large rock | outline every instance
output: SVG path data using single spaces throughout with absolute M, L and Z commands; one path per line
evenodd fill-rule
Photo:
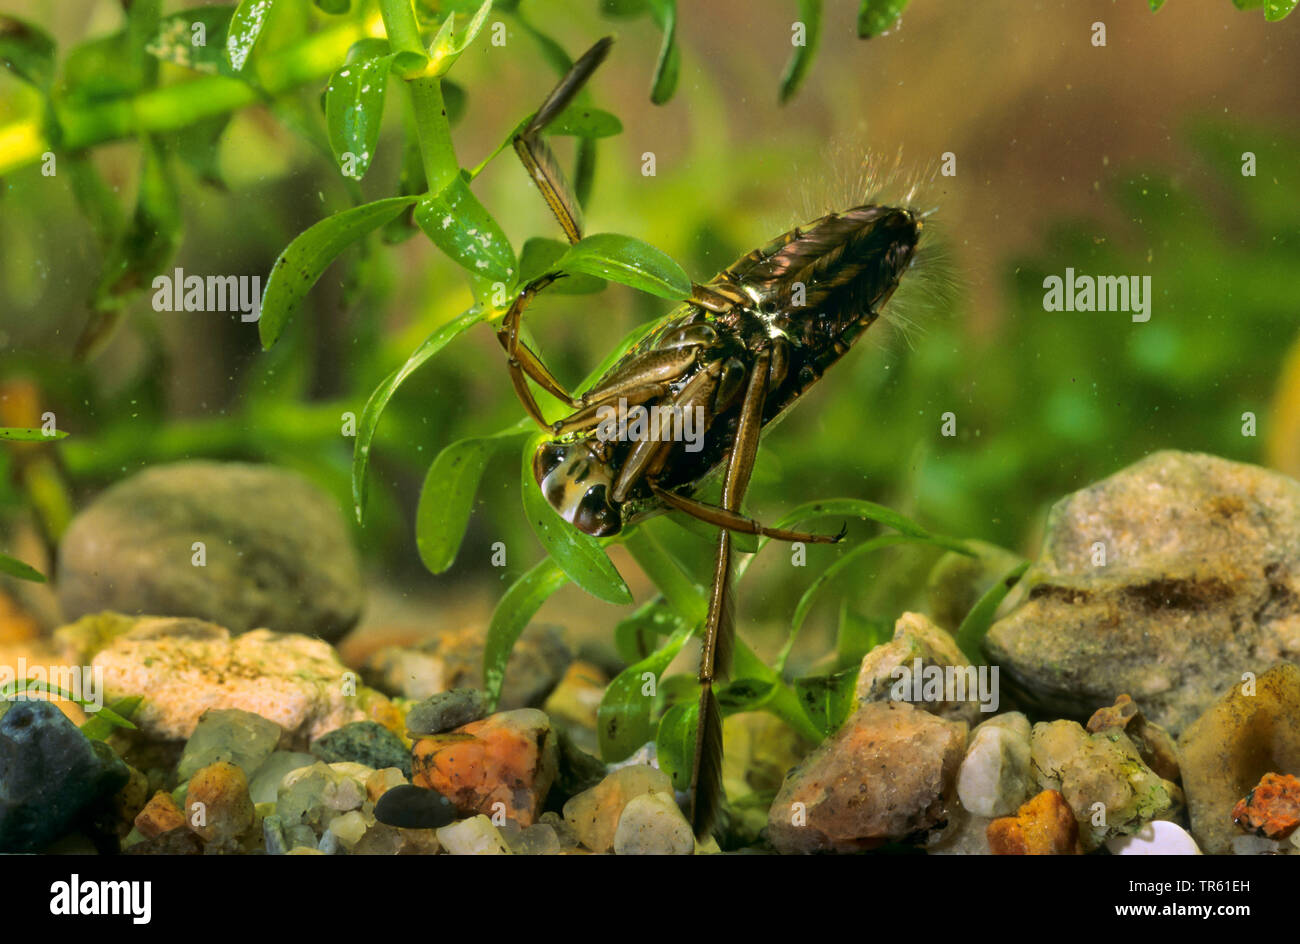
M 105 609 L 139 615 L 198 617 L 239 632 L 261 627 L 338 639 L 356 623 L 362 607 L 362 576 L 344 518 L 335 502 L 298 474 L 279 468 L 246 464 L 191 461 L 149 468 L 109 488 L 74 519 L 60 543 L 58 593 L 65 616 L 70 619 Z M 195 566 L 195 542 L 203 543 L 204 566 Z
M 92 666 L 103 671 L 103 684 L 110 700 L 138 693 L 145 698 L 133 720 L 144 736 L 157 740 L 182 740 L 192 736 L 204 711 L 233 708 L 258 715 L 283 729 L 282 748 L 305 748 L 309 741 L 350 722 L 367 718 L 367 708 L 387 699 L 355 684 L 355 679 L 328 644 L 316 638 L 258 630 L 234 637 L 222 627 L 192 619 L 149 619 L 116 638 L 93 659 Z M 355 688 L 357 695 L 345 694 Z
M 1027 597 L 1017 609 L 993 626 L 985 641 L 990 661 L 1003 667 L 1002 678 L 1044 712 L 1083 719 L 1121 694 L 1129 693 L 1147 718 L 1177 734 L 1194 720 L 1245 671 L 1262 672 L 1279 660 L 1300 661 L 1300 483 L 1277 473 L 1204 455 L 1168 451 L 1156 453 L 1115 475 L 1063 499 L 1051 512 L 1042 556 L 1026 576 Z
M 44 701 L 23 701 L 5 705 L 0 720 L 0 853 L 34 853 L 61 836 L 84 811 L 119 790 L 129 779 L 128 768 L 104 742 L 88 740 L 56 706 Z
M 1254 679 L 1238 681 L 1181 736 L 1179 744 L 1183 781 L 1193 835 L 1206 854 L 1229 854 L 1234 839 L 1244 834 L 1233 821 L 1234 806 L 1251 792 L 1267 773 L 1300 773 L 1300 666 L 1283 664 Z
M 768 833 L 773 844 L 782 853 L 847 852 L 871 848 L 891 840 L 902 840 L 941 824 L 946 817 L 966 742 L 967 724 L 949 721 L 904 702 L 870 702 L 862 705 L 843 725 L 788 776 L 769 811 Z

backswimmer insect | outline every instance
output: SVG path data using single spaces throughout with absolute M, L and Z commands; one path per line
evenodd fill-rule
M 720 528 L 699 670 L 700 700 L 691 786 L 691 821 L 697 836 L 707 835 L 716 818 L 721 793 L 722 717 L 713 688 L 729 671 L 734 630 L 729 592 L 733 531 L 789 541 L 832 543 L 844 537 L 769 528 L 739 513 L 763 427 L 785 413 L 875 322 L 915 257 L 923 226 L 922 214 L 909 209 L 869 204 L 822 216 L 745 255 L 708 282 L 693 285 L 692 294 L 664 323 L 628 351 L 588 391 L 572 396 L 518 335 L 522 313 L 537 294 L 562 276 L 547 272 L 523 286 L 504 317 L 497 336 L 506 352 L 513 385 L 528 414 L 550 434 L 534 455 L 533 470 L 545 499 L 574 527 L 592 536 L 607 537 L 654 510 L 676 510 Z M 579 207 L 541 132 L 567 106 L 609 52 L 608 37 L 591 48 L 573 65 L 513 144 L 571 243 L 583 236 Z M 556 423 L 547 423 L 526 381 L 530 379 L 574 411 Z M 608 420 L 613 407 L 644 407 L 652 418 L 642 435 L 626 436 L 627 424 Z M 663 432 L 671 420 L 688 414 L 701 418 L 702 438 L 691 445 Z M 720 504 L 706 504 L 690 495 L 715 468 L 723 474 Z

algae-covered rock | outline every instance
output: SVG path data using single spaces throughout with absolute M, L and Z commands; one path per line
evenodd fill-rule
M 92 665 L 103 672 L 103 683 L 110 700 L 135 693 L 145 697 L 133 720 L 145 737 L 161 740 L 182 740 L 191 737 L 204 713 L 212 709 L 240 709 L 279 725 L 284 730 L 283 747 L 305 747 L 309 740 L 350 722 L 366 719 L 368 702 L 383 698 L 358 687 L 356 696 L 349 695 L 356 681 L 329 644 L 312 637 L 258 630 L 234 637 L 223 627 L 193 619 L 148 619 L 139 621 L 131 631 L 117 637 L 93 659 Z
M 1090 851 L 1111 837 L 1136 833 L 1147 821 L 1166 816 L 1177 807 L 1181 799 L 1177 786 L 1160 778 L 1145 764 L 1133 743 L 1122 731 L 1112 730 L 1092 735 L 1075 721 L 1061 720 L 1036 724 L 1033 728 L 1031 742 L 1031 759 L 1034 776 L 1040 789 L 1059 791 L 1069 804 L 1079 824 L 1079 839 L 1085 851 Z
M 1234 807 L 1269 773 L 1291 773 L 1300 770 L 1300 666 L 1282 663 L 1257 677 L 1238 681 L 1180 736 L 1179 749 L 1192 833 L 1206 854 L 1229 854 L 1234 838 L 1242 835 L 1232 818 Z
M 1245 671 L 1262 672 L 1275 662 L 1300 660 L 1300 482 L 1266 469 L 1199 454 L 1158 452 L 1111 477 L 1064 498 L 1052 510 L 1041 557 L 1025 577 L 1026 599 L 1011 614 L 994 624 L 985 641 L 990 661 L 1001 666 L 1002 678 L 1043 711 L 1085 720 L 1098 707 L 1127 692 L 1150 720 L 1178 735 Z
M 58 594 L 65 616 L 73 618 L 107 609 L 129 614 L 202 618 L 240 632 L 260 627 L 337 639 L 357 622 L 364 598 L 359 562 L 338 504 L 297 473 L 274 467 L 237 463 L 190 461 L 149 468 L 110 487 L 73 520 L 60 542 Z

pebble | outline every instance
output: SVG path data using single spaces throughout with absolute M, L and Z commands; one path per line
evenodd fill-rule
M 1232 817 L 1239 827 L 1245 830 L 1270 839 L 1285 839 L 1295 833 L 1300 825 L 1300 778 L 1287 774 L 1267 773 L 1260 781 L 1233 809 Z
M 434 694 L 413 706 L 406 715 L 406 728 L 412 736 L 431 735 L 450 731 L 483 718 L 488 714 L 488 704 L 486 695 L 482 690 L 471 688 L 461 688 Z
M 162 834 L 186 825 L 185 815 L 170 795 L 164 791 L 157 791 L 134 820 L 134 826 L 144 838 L 154 838 Z
M 631 798 L 620 815 L 613 843 L 614 852 L 619 855 L 691 855 L 695 849 L 695 839 L 691 827 L 670 793 L 647 793 Z
M 441 828 L 435 831 L 438 842 L 447 853 L 454 855 L 485 855 L 512 854 L 501 834 L 488 817 L 480 814 Z
M 1030 767 L 1030 728 L 1027 718 L 1018 711 L 992 718 L 976 727 L 958 772 L 957 793 L 963 808 L 978 816 L 992 818 L 1010 815 L 1028 798 L 1035 786 Z
M 594 787 L 577 795 L 565 803 L 563 810 L 564 819 L 582 845 L 592 852 L 607 853 L 614 851 L 614 844 L 620 818 L 629 801 L 637 796 L 652 793 L 672 794 L 672 783 L 667 774 L 654 767 L 643 765 L 617 768 Z
M 1114 855 L 1202 855 L 1201 851 L 1191 835 L 1175 823 L 1165 820 L 1156 820 L 1146 824 L 1136 833 L 1111 839 L 1106 842 L 1107 849 Z
M 389 788 L 380 798 L 374 808 L 375 819 L 389 826 L 404 828 L 438 828 L 454 822 L 459 814 L 455 805 L 440 793 L 432 789 L 408 784 L 403 784 Z
M 290 772 L 316 763 L 317 759 L 314 755 L 303 752 L 274 751 L 252 776 L 250 782 L 250 795 L 255 804 L 276 802 L 280 785 L 286 775 Z
M 411 754 L 398 736 L 375 721 L 358 721 L 343 726 L 322 736 L 311 744 L 310 750 L 312 754 L 327 763 L 342 762 L 346 761 L 360 763 L 373 769 L 396 767 L 408 778 L 411 773 Z
M 254 805 L 249 795 L 247 779 L 242 769 L 234 764 L 219 761 L 198 770 L 190 780 L 183 810 L 190 828 L 206 842 L 221 842 L 238 838 L 247 832 L 254 823 L 255 815 Z
M 235 709 L 212 709 L 203 713 L 186 743 L 177 768 L 177 778 L 182 781 L 188 780 L 200 769 L 218 761 L 229 762 L 239 766 L 250 779 L 274 751 L 282 733 L 279 725 L 251 712 Z
M 781 853 L 852 852 L 872 848 L 889 841 L 902 841 L 929 830 L 946 819 L 947 798 L 952 793 L 967 739 L 966 723 L 951 721 L 903 702 L 864 702 L 842 726 L 787 776 L 768 813 L 769 840 Z
M 996 855 L 1071 855 L 1079 853 L 1079 827 L 1073 811 L 1063 795 L 1057 790 L 1044 790 L 1021 806 L 1014 817 L 1006 817 L 993 820 L 987 827 L 987 839 L 991 852 Z

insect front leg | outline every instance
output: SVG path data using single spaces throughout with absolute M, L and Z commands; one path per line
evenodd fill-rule
M 766 527 L 756 520 L 726 509 L 677 494 L 650 480 L 649 485 L 656 496 L 666 504 L 704 522 L 736 532 L 758 535 L 777 540 L 811 543 L 838 543 L 848 531 L 845 526 L 836 536 Z
M 574 399 L 535 353 L 518 337 L 522 312 L 535 296 L 558 277 L 552 273 L 532 280 L 516 297 L 497 331 L 497 337 L 507 355 L 507 364 L 516 394 L 532 419 L 545 429 L 551 429 L 526 382 L 526 378 L 531 378 L 550 394 L 575 409 L 581 403 Z

